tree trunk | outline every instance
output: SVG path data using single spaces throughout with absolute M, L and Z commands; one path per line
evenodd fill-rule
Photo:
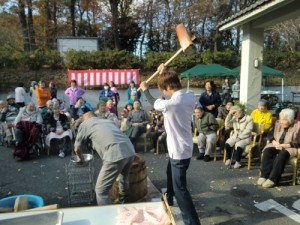
M 151 15 L 151 18 L 149 18 L 150 12 L 150 11 L 152 8 L 153 1 L 151 0 L 150 0 L 148 4 L 146 12 L 146 16 L 144 18 L 143 32 L 140 44 L 140 58 L 141 60 L 143 56 L 144 46 L 143 47 L 144 43 L 144 42 L 147 31 L 148 17 L 150 20 L 152 17 Z M 152 15 L 152 13 L 150 14 Z
M 54 24 L 53 31 L 53 35 L 52 46 L 55 50 L 56 48 L 56 44 L 57 28 L 57 5 L 56 0 L 53 0 L 53 7 L 52 16 Z
M 111 9 L 112 17 L 112 27 L 114 36 L 114 40 L 115 48 L 118 50 L 120 50 L 119 30 L 118 21 L 118 7 L 120 0 L 109 0 L 110 5 Z
M 28 33 L 26 17 L 25 12 L 25 6 L 23 0 L 18 0 L 18 14 L 22 29 L 22 35 L 24 51 L 27 52 L 31 51 L 30 50 L 30 46 Z
M 33 22 L 32 7 L 32 0 L 27 0 L 28 4 L 28 25 L 30 45 L 31 51 L 36 49 L 35 36 L 34 26 Z
M 71 30 L 72 36 L 76 36 L 75 29 L 75 1 L 77 0 L 71 0 L 69 6 L 70 15 L 71 25 Z
M 163 50 L 166 51 L 171 51 L 171 38 L 172 34 L 171 29 L 172 26 L 171 21 L 171 12 L 169 0 L 165 0 L 166 12 L 167 23 L 165 29 L 166 27 L 165 34 L 165 40 L 163 40 L 163 47 L 164 45 Z
M 46 0 L 45 3 L 44 8 L 45 6 L 46 16 L 45 14 L 46 18 L 46 24 L 45 31 L 46 45 L 49 49 L 51 45 L 51 37 L 50 32 L 51 34 L 50 30 L 51 24 L 51 11 L 50 7 L 49 0 Z

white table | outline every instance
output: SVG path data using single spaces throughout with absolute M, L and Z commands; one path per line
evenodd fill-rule
M 56 211 L 61 211 L 64 213 L 63 220 L 63 225 L 98 225 L 102 224 L 109 225 L 116 225 L 116 220 L 118 213 L 118 209 L 125 206 L 136 207 L 159 207 L 163 204 L 162 200 L 157 202 L 148 202 L 129 204 L 118 205 L 100 206 L 83 207 L 65 208 L 59 209 Z M 0 214 L 0 223 L 1 225 L 1 220 L 6 219 L 14 218 L 23 216 L 34 215 L 50 212 L 55 212 L 55 210 L 50 210 L 52 211 L 46 210 L 48 211 L 25 212 L 13 213 L 4 213 Z

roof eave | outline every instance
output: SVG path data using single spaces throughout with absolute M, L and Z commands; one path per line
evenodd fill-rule
M 219 27 L 219 30 L 222 31 L 229 29 L 233 27 L 240 26 L 248 22 L 255 20 L 269 12 L 274 10 L 287 4 L 290 2 L 292 2 L 295 0 L 274 0 L 268 4 L 264 5 L 253 11 L 230 21 Z

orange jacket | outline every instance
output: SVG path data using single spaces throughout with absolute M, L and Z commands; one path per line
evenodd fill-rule
M 49 90 L 50 89 L 44 88 L 39 87 L 35 89 L 35 93 L 37 98 L 37 106 L 40 107 L 44 107 L 46 106 L 46 102 L 51 99 L 51 94 Z

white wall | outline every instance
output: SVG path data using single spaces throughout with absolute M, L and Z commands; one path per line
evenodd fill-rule
M 58 50 L 61 54 L 62 55 L 69 50 L 73 49 L 77 51 L 83 50 L 84 51 L 90 51 L 97 50 L 99 49 L 98 44 L 98 39 L 89 39 L 77 38 L 79 39 L 73 38 L 58 38 L 57 41 L 57 46 Z

